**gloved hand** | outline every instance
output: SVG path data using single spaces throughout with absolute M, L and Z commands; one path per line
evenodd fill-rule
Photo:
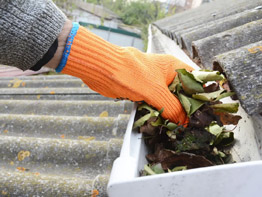
M 180 125 L 185 123 L 187 119 L 186 115 L 178 99 L 169 91 L 168 86 L 173 80 L 176 75 L 175 69 L 186 68 L 188 71 L 193 69 L 174 57 L 170 55 L 147 54 L 143 53 L 136 49 L 131 47 L 120 47 L 110 43 L 97 36 L 81 26 L 77 30 L 77 26 L 75 23 L 69 36 L 66 48 L 61 62 L 56 71 L 77 77 L 83 80 L 90 88 L 104 96 L 113 98 L 128 99 L 134 101 L 143 101 L 153 106 L 159 110 L 164 108 L 162 116 L 167 119 Z

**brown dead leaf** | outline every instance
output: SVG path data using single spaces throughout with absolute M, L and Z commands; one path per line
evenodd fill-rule
M 215 112 L 215 114 L 219 116 L 221 121 L 223 125 L 231 125 L 229 124 L 237 125 L 240 119 L 242 119 L 242 117 L 238 115 L 234 115 L 229 113 Z
M 156 155 L 154 154 L 148 154 L 147 153 L 146 158 L 149 162 L 153 162 L 156 163 L 157 159 Z
M 215 120 L 215 118 L 216 117 L 212 116 L 212 112 L 209 111 L 213 109 L 206 108 L 206 110 L 197 110 L 190 118 L 189 125 L 194 126 L 192 127 L 202 128 L 209 125 L 211 122 Z
M 29 169 L 22 167 L 17 167 L 18 170 L 22 172 L 29 171 Z
M 39 176 L 41 174 L 37 172 L 36 172 L 32 174 L 36 175 L 34 176 Z
M 99 191 L 96 189 L 95 188 L 92 192 L 92 197 L 97 197 L 99 195 Z
M 197 168 L 202 167 L 213 166 L 213 163 L 205 158 L 205 157 L 189 153 L 183 152 L 177 153 L 173 151 L 164 149 L 159 152 L 158 158 L 164 170 L 173 169 L 174 167 L 181 166 L 187 166 L 187 169 Z
M 223 88 L 224 89 L 228 91 L 226 92 L 230 92 L 231 90 L 228 82 L 227 80 L 225 83 L 224 82 L 222 86 Z
M 219 90 L 219 84 L 217 83 L 213 83 L 205 87 L 204 88 L 205 93 L 209 93 L 214 92 Z
M 140 133 L 145 133 L 149 135 L 155 135 L 157 131 L 158 129 L 159 131 L 159 128 L 151 125 L 151 122 L 155 122 L 158 118 L 159 117 L 152 117 L 148 119 L 146 123 L 145 125 L 144 123 L 144 125 L 140 127 Z

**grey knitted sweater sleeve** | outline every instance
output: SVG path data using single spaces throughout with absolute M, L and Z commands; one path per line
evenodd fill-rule
M 55 5 L 51 0 L 0 0 L 0 64 L 18 67 L 23 70 L 26 70 L 34 66 L 44 55 L 49 49 L 62 29 L 66 19 L 66 17 Z

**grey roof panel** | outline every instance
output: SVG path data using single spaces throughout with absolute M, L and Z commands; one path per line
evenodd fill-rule
M 169 17 L 168 20 L 162 20 L 165 22 L 158 21 L 154 23 L 157 26 L 167 34 L 170 36 L 171 35 L 175 32 L 181 31 L 191 27 L 195 26 L 215 20 L 221 18 L 241 12 L 248 9 L 251 9 L 257 6 L 261 5 L 261 0 L 239 0 L 235 1 L 221 0 L 217 0 L 213 2 L 208 4 L 205 4 L 199 7 L 173 16 L 174 17 Z
M 116 117 L 107 117 L 101 118 L 97 117 L 73 116 L 53 116 L 41 115 L 7 114 L 0 114 L 0 129 L 9 131 L 3 136 L 23 136 L 27 137 L 30 136 L 34 137 L 51 138 L 57 138 L 61 139 L 61 136 L 65 135 L 65 138 L 76 139 L 83 139 L 87 138 L 88 139 L 91 137 L 95 139 L 106 140 L 110 138 L 119 137 L 123 137 L 126 126 L 125 124 L 128 120 L 129 116 L 123 115 Z
M 236 92 L 240 101 L 248 114 L 262 113 L 261 96 L 261 78 L 258 73 L 261 73 L 261 61 L 260 54 L 247 53 L 245 46 L 254 44 L 254 47 L 261 47 L 256 50 L 261 50 L 262 32 L 262 0 L 216 0 L 212 2 L 204 4 L 197 8 L 190 10 L 159 20 L 154 23 L 160 30 L 168 36 L 176 41 L 184 50 L 199 66 L 210 69 L 212 68 L 215 57 L 215 65 L 220 65 L 229 77 L 232 87 Z M 244 79 L 248 78 L 247 82 L 240 85 L 241 77 Z M 252 74 L 249 72 L 256 72 Z M 239 54 L 241 53 L 243 57 Z
M 55 79 L 45 80 L 44 84 L 41 80 L 30 80 L 32 79 L 26 80 L 1 80 L 0 83 L 0 88 L 10 88 L 17 84 L 18 86 L 19 84 L 19 88 L 48 88 L 51 84 L 53 87 L 54 83 L 56 87 L 67 87 L 65 88 L 74 87 L 78 87 L 87 86 L 79 79 L 73 79 L 67 78 L 69 79 Z
M 199 59 L 202 65 L 206 68 L 212 69 L 212 63 L 213 57 L 217 55 L 249 44 L 257 42 L 262 40 L 262 20 L 257 20 L 235 28 L 205 38 L 192 42 L 193 52 L 193 58 Z
M 91 196 L 93 180 L 91 179 L 72 178 L 68 177 L 50 175 L 40 174 L 35 174 L 38 172 L 27 172 L 23 173 L 19 172 L 9 171 L 4 168 L 0 170 L 0 183 L 1 183 L 0 187 L 2 196 L 45 196 L 62 196 L 66 197 L 71 196 Z
M 262 18 L 262 9 L 251 9 L 240 13 L 223 18 L 216 20 L 212 21 L 208 23 L 197 26 L 193 28 L 187 29 L 185 31 L 179 32 L 175 32 L 177 37 L 178 37 L 178 41 L 182 46 L 182 48 L 186 49 L 189 53 L 191 57 L 193 56 L 192 49 L 192 42 L 204 38 L 208 37 L 213 35 L 242 25 Z
M 107 112 L 109 117 L 114 117 L 119 115 L 117 114 L 129 114 L 133 105 L 132 103 L 128 102 L 114 102 L 111 100 L 89 100 L 91 101 L 83 100 L 75 102 L 64 100 L 54 100 L 51 102 L 47 100 L 0 100 L 1 113 L 16 114 L 23 112 L 24 115 L 29 115 L 36 114 L 40 115 L 67 116 L 76 116 L 95 117 L 100 115 L 104 112 Z
M 225 72 L 227 77 L 228 78 L 242 105 L 248 114 L 255 114 L 262 113 L 262 41 L 255 43 L 251 44 L 226 53 L 221 54 L 215 57 L 214 64 L 214 68 L 221 71 Z
M 0 113 L 0 152 L 1 156 L 0 163 L 0 186 L 1 196 L 88 196 L 92 195 L 93 190 L 99 190 L 99 196 L 107 196 L 106 191 L 106 187 L 113 162 L 119 155 L 123 140 L 123 136 L 127 125 L 132 106 L 131 102 L 127 101 L 116 101 L 104 97 L 91 90 L 78 79 L 62 75 L 56 76 L 38 76 L 14 78 L 0 78 L 0 104 L 1 108 Z

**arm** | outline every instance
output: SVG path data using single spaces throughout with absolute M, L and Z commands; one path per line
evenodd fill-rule
M 66 21 L 66 17 L 54 4 L 51 0 L 0 0 L 0 63 L 17 67 L 23 70 L 31 69 L 46 53 L 54 42 L 61 31 Z M 61 43 L 59 43 L 60 47 Z
M 184 68 L 191 70 L 192 68 L 170 55 L 146 54 L 132 47 L 120 47 L 110 43 L 97 36 L 83 27 L 75 23 L 72 28 L 72 22 L 68 20 L 50 0 L 24 1 L 23 5 L 19 7 L 19 0 L 12 0 L 6 1 L 0 0 L 0 22 L 4 24 L 1 28 L 0 39 L 1 43 L 0 52 L 0 63 L 6 64 L 17 67 L 23 70 L 31 68 L 38 62 L 53 45 L 54 41 L 58 38 L 58 46 L 53 58 L 45 65 L 49 67 L 56 68 L 56 72 L 60 72 L 80 78 L 93 90 L 105 96 L 113 98 L 128 99 L 134 101 L 144 101 L 153 106 L 159 110 L 164 108 L 163 117 L 181 125 L 187 121 L 187 117 L 178 99 L 168 90 L 168 86 L 173 80 L 176 75 L 175 69 Z M 32 6 L 31 10 L 26 8 Z M 3 14 L 7 14 L 8 18 Z

